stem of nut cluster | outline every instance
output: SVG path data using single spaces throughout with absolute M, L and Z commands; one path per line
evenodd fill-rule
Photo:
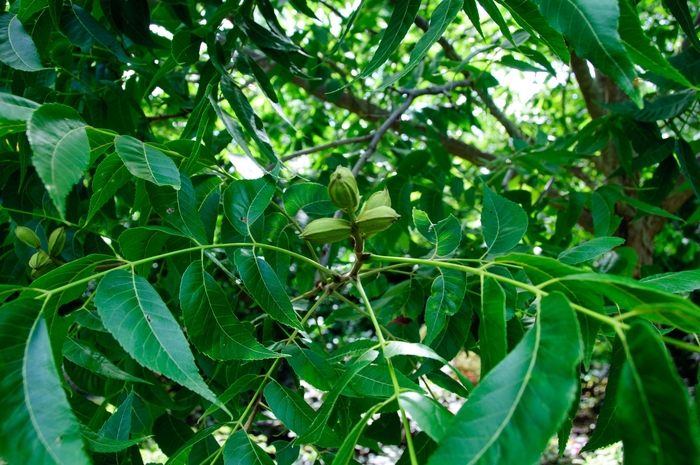
M 396 398 L 402 418 L 402 422 L 406 433 L 406 440 L 412 465 L 418 465 L 417 458 L 410 429 L 410 425 L 408 421 L 404 410 L 399 401 L 400 388 L 396 374 L 390 357 L 386 357 L 385 350 L 386 342 L 383 336 L 381 328 L 359 278 L 352 281 L 357 289 L 364 303 L 373 325 L 386 360 L 388 369 L 392 380 Z

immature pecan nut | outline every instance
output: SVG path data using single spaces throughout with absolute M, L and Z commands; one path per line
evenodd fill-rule
M 395 222 L 401 218 L 394 209 L 387 206 L 380 206 L 375 208 L 363 211 L 356 219 L 356 226 L 363 237 L 367 238 L 372 236 L 389 228 Z
M 328 192 L 331 199 L 338 207 L 347 212 L 355 212 L 359 206 L 360 198 L 359 192 L 356 181 L 351 171 L 344 167 L 339 166 L 336 170 L 330 177 L 330 181 L 328 185 Z
M 350 222 L 344 219 L 328 218 L 322 218 L 310 222 L 305 228 L 300 237 L 310 242 L 317 243 L 331 243 L 340 241 L 349 238 L 352 232 L 352 226 Z

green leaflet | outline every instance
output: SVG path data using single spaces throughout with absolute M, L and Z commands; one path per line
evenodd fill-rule
M 133 445 L 136 445 L 144 440 L 141 436 L 127 440 L 119 440 L 107 438 L 95 432 L 88 427 L 80 423 L 80 428 L 83 439 L 88 449 L 100 453 L 113 453 L 121 451 Z
M 598 237 L 561 252 L 557 258 L 562 263 L 570 265 L 581 263 L 595 258 L 624 243 L 624 239 L 616 237 Z
M 65 217 L 66 209 L 65 198 L 81 177 L 88 164 L 90 156 L 90 147 L 86 131 L 87 126 L 80 116 L 73 108 L 59 104 L 46 104 L 36 109 L 29 120 L 27 133 L 33 152 L 32 163 L 36 169 L 61 217 Z
M 697 197 L 700 198 L 700 165 L 695 157 L 695 153 L 690 145 L 683 139 L 677 139 L 674 149 L 677 156 L 682 173 L 686 177 L 693 189 Z
M 431 17 L 429 29 L 419 40 L 411 52 L 409 62 L 401 72 L 394 75 L 382 83 L 379 88 L 381 90 L 393 84 L 413 70 L 427 54 L 432 45 L 440 39 L 450 24 L 454 20 L 461 9 L 463 4 L 463 0 L 443 0 L 435 9 Z
M 124 441 L 129 439 L 131 427 L 131 413 L 134 395 L 131 391 L 126 398 L 114 413 L 112 414 L 99 431 L 98 434 L 109 439 Z
M 299 437 L 298 441 L 303 444 L 318 442 L 324 434 L 325 428 L 331 413 L 341 394 L 356 375 L 376 359 L 380 353 L 372 349 L 367 349 L 349 365 L 324 399 L 324 403 L 319 410 L 315 419 L 307 432 Z
M 180 303 L 183 313 L 183 318 L 191 341 L 197 348 L 212 358 L 219 360 L 255 360 L 280 357 L 279 355 L 267 349 L 258 342 L 244 325 L 240 323 L 234 314 L 227 296 L 217 282 L 205 269 L 201 261 L 195 261 L 187 269 L 182 278 L 180 288 Z
M 78 299 L 86 289 L 87 283 L 80 285 L 68 286 L 72 283 L 86 278 L 91 275 L 98 264 L 115 261 L 113 257 L 103 255 L 93 254 L 70 262 L 55 269 L 34 281 L 21 296 L 36 297 L 35 290 L 39 289 L 46 290 L 54 290 L 66 286 L 63 290 L 54 293 L 45 304 L 42 313 L 45 318 L 53 353 L 54 359 L 59 370 L 62 358 L 62 346 L 70 324 L 68 320 L 58 316 L 58 310 L 60 306 Z
M 291 241 L 289 236 L 292 232 L 287 219 L 282 213 L 274 212 L 267 215 L 264 219 L 265 233 L 269 244 L 278 247 L 283 250 L 289 250 L 291 246 Z M 270 249 L 264 249 L 264 255 L 265 259 L 269 264 L 282 283 L 286 283 L 289 273 L 291 261 L 291 257 L 285 253 Z
M 700 270 L 686 270 L 688 271 L 672 272 L 644 277 L 639 281 L 645 284 L 668 293 L 677 293 L 690 292 L 700 288 Z
M 117 153 L 112 153 L 101 162 L 96 171 L 92 183 L 92 188 L 93 194 L 90 198 L 90 203 L 88 215 L 86 221 L 89 223 L 92 218 L 107 201 L 115 195 L 117 191 L 131 179 L 131 174 Z
M 102 279 L 98 286 L 95 301 L 104 325 L 126 351 L 139 363 L 172 379 L 217 405 L 229 414 L 228 409 L 219 401 L 204 382 L 194 362 L 194 358 L 180 327 L 158 294 L 144 278 L 121 269 L 110 273 Z
M 570 55 L 566 44 L 561 34 L 554 29 L 549 24 L 539 11 L 536 4 L 529 0 L 499 0 L 509 11 L 516 22 L 526 31 L 532 35 L 538 34 L 540 39 L 565 63 L 570 62 Z
M 607 382 L 603 404 L 596 421 L 596 429 L 588 442 L 582 450 L 582 452 L 602 448 L 619 441 L 621 439 L 616 420 L 617 400 L 618 387 L 622 369 L 625 363 L 625 352 L 619 337 L 616 337 L 613 343 L 610 365 L 610 369 Z
M 78 339 L 67 338 L 63 346 L 63 355 L 70 361 L 84 368 L 93 372 L 110 378 L 127 381 L 138 382 L 146 382 L 121 370 L 89 343 Z
M 299 394 L 281 385 L 273 380 L 265 387 L 264 394 L 267 404 L 278 419 L 288 428 L 299 436 L 308 431 L 316 417 L 316 413 L 304 400 Z M 324 431 L 323 437 L 319 440 L 320 447 L 336 447 L 341 441 L 332 430 L 329 429 Z
M 274 88 L 267 74 L 257 63 L 251 56 L 246 53 L 237 53 L 235 57 L 235 61 L 237 69 L 244 74 L 253 76 L 259 86 L 278 115 L 288 124 L 293 127 L 293 123 L 288 119 L 280 103 Z M 300 2 L 306 0 L 293 0 Z
M 400 355 L 416 356 L 438 361 L 450 368 L 463 385 L 473 389 L 472 383 L 457 369 L 445 359 L 429 347 L 419 343 L 412 343 L 397 341 L 391 341 L 385 347 L 383 353 L 386 358 L 391 358 Z M 461 387 L 462 391 L 466 391 L 465 387 Z
M 271 317 L 281 323 L 299 330 L 303 329 L 298 319 L 288 295 L 286 293 L 284 287 L 268 263 L 253 254 L 250 250 L 242 249 L 237 249 L 234 255 L 234 261 L 243 282 L 260 307 Z
M 490 253 L 496 254 L 509 251 L 519 243 L 527 230 L 528 224 L 528 216 L 521 206 L 496 194 L 483 183 L 484 197 L 481 219 L 484 237 Z
M 47 0 L 25 0 L 20 2 L 19 7 L 17 11 L 17 16 L 19 20 L 23 22 L 29 19 L 33 15 L 37 12 L 47 7 Z
M 191 439 L 194 435 L 192 428 L 182 420 L 164 412 L 155 422 L 153 429 L 154 435 L 154 439 L 163 452 L 168 455 L 172 455 Z
M 635 63 L 652 72 L 658 74 L 674 81 L 686 87 L 693 87 L 691 83 L 675 68 L 671 65 L 652 42 L 642 29 L 638 13 L 630 0 L 619 0 L 620 14 L 620 22 L 618 30 L 622 41 L 630 57 Z
M 169 186 L 160 187 L 150 183 L 145 186 L 153 209 L 168 223 L 199 244 L 208 244 L 207 235 L 198 210 L 194 188 L 189 177 L 183 173 L 179 173 L 180 189 L 174 190 Z
M 160 186 L 172 186 L 175 190 L 180 189 L 181 183 L 180 175 L 175 164 L 172 160 L 159 150 L 143 143 L 135 138 L 128 136 L 117 136 L 114 143 L 117 152 L 131 174 L 135 176 Z
M 654 123 L 661 120 L 665 120 L 675 118 L 687 110 L 695 101 L 697 96 L 697 92 L 693 90 L 688 89 L 661 96 L 651 101 L 644 101 L 644 106 L 641 110 L 633 102 L 627 102 L 607 104 L 600 105 L 614 112 L 630 118 L 636 121 Z
M 171 55 L 176 61 L 178 65 L 184 67 L 189 66 L 199 61 L 199 50 L 202 42 L 201 38 L 193 34 L 187 30 L 179 30 L 173 37 L 171 45 Z
M 642 317 L 655 322 L 673 326 L 688 332 L 700 332 L 700 308 L 692 302 L 674 294 L 670 294 L 635 280 L 615 275 L 588 273 L 568 276 L 560 278 L 566 283 L 576 281 L 592 285 L 609 299 L 619 305 L 621 309 L 629 311 L 636 310 L 640 312 Z
M 235 113 L 240 123 L 259 148 L 262 154 L 272 163 L 278 163 L 279 160 L 272 147 L 268 136 L 263 126 L 262 122 L 252 108 L 246 97 L 238 86 L 234 84 L 228 79 L 222 77 L 220 83 L 222 93 Z
M 293 217 L 301 210 L 310 215 L 328 216 L 333 214 L 338 209 L 331 201 L 329 196 L 327 187 L 323 185 L 315 183 L 299 183 L 291 186 L 285 190 L 283 198 L 285 208 L 288 214 Z
M 471 464 L 491 464 L 516 463 L 525 465 L 537 463 L 549 440 L 556 432 L 561 422 L 567 415 L 575 393 L 581 351 L 575 315 L 564 296 L 554 293 L 542 299 L 535 325 L 513 351 L 483 379 L 449 425 L 450 434 L 442 439 L 437 450 L 430 458 L 429 465 L 450 463 L 454 465 Z M 539 409 L 532 409 L 533 402 L 538 404 Z M 524 423 L 532 426 L 528 428 L 519 427 Z M 537 400 L 548 399 L 545 403 Z
M 240 180 L 231 182 L 229 186 L 224 193 L 224 212 L 227 218 L 239 233 L 246 236 L 250 234 L 250 227 L 264 212 L 272 200 L 275 189 L 275 183 L 271 176 L 265 176 L 260 178 Z
M 483 287 L 481 293 L 481 298 L 479 334 L 480 353 L 482 365 L 481 372 L 483 377 L 506 357 L 507 350 L 506 333 L 506 314 L 505 307 L 506 297 L 502 287 L 495 278 L 489 277 L 483 281 Z
M 453 418 L 453 414 L 438 402 L 432 398 L 413 392 L 403 392 L 399 397 L 399 402 L 401 406 L 419 426 L 421 430 L 425 432 L 434 440 L 439 442 L 443 438 L 449 435 L 449 425 Z
M 686 464 L 697 463 L 699 456 L 697 447 L 692 438 L 690 412 L 687 389 L 678 374 L 655 330 L 647 322 L 637 322 L 627 333 L 628 354 L 620 379 L 617 396 L 617 406 L 615 417 L 623 442 L 625 463 L 641 463 Z
M 477 0 L 481 6 L 487 13 L 490 18 L 496 23 L 506 39 L 512 44 L 515 43 L 508 27 L 496 4 L 495 4 L 493 0 Z
M 299 47 L 286 37 L 266 29 L 258 24 L 252 19 L 243 15 L 236 15 L 234 18 L 236 22 L 251 40 L 258 46 L 264 49 L 268 49 L 277 50 L 283 52 L 291 52 L 300 51 Z
M 109 20 L 117 29 L 134 42 L 143 46 L 151 48 L 161 48 L 159 44 L 152 39 L 149 27 L 151 23 L 150 12 L 147 0 L 100 0 L 100 5 L 105 15 Z
M 636 73 L 617 32 L 620 13 L 619 4 L 610 0 L 534 0 L 542 14 L 552 27 L 566 36 L 578 56 L 589 60 L 606 75 L 615 81 L 621 88 L 641 108 L 642 100 L 640 91 L 633 83 Z
M 60 2 L 57 9 L 60 14 L 60 30 L 69 40 L 72 44 L 79 47 L 88 49 L 92 47 L 96 42 L 106 47 L 123 63 L 130 63 L 134 61 L 127 56 L 119 42 L 87 11 L 79 6 L 74 4 L 64 6 L 61 11 Z
M 246 141 L 241 126 L 222 109 L 212 94 L 209 92 L 208 100 L 217 116 L 222 122 L 227 131 L 236 143 L 252 161 L 254 158 Z M 193 117 L 188 121 L 194 121 Z
M 547 282 L 551 283 L 545 288 L 548 292 L 553 291 L 562 292 L 572 302 L 602 314 L 604 313 L 603 298 L 595 287 L 585 282 L 576 282 L 572 280 L 557 280 L 553 278 L 561 278 L 578 274 L 582 274 L 582 270 L 565 264 L 548 257 L 523 254 L 512 253 L 502 257 L 498 257 L 496 261 L 517 264 L 522 267 L 530 280 L 535 286 Z M 578 317 L 584 349 L 584 367 L 589 366 L 598 331 L 602 325 L 599 320 L 578 313 Z
M 18 17 L 11 13 L 3 12 L 0 15 L 0 61 L 14 69 L 32 72 L 39 71 L 44 69 L 40 61 L 39 54 L 33 40 L 25 30 Z
M 368 410 L 361 419 L 357 422 L 343 442 L 337 453 L 331 465 L 346 465 L 349 463 L 353 456 L 355 446 L 367 425 L 368 420 L 372 418 L 375 413 L 385 404 L 379 403 Z
M 436 224 L 432 223 L 425 212 L 414 208 L 413 213 L 414 223 L 421 234 L 432 244 L 436 246 L 435 251 L 435 256 L 446 256 L 452 253 L 459 246 L 461 239 L 461 226 L 458 220 L 452 215 L 442 220 Z
M 420 0 L 398 0 L 396 3 L 387 27 L 384 31 L 383 38 L 370 62 L 355 80 L 369 76 L 383 65 L 397 48 L 406 35 L 417 15 L 421 2 Z
M 239 429 L 228 438 L 224 447 L 223 454 L 225 465 L 274 465 L 273 460 L 256 444 L 250 439 L 245 431 Z
M 388 366 L 384 365 L 371 365 L 364 368 L 356 374 L 350 382 L 350 386 L 356 393 L 362 397 L 366 397 L 389 398 L 395 394 L 394 388 Z M 419 386 L 398 371 L 396 374 L 399 386 L 402 389 L 423 392 Z
M 210 438 L 213 433 L 221 427 L 218 423 L 207 428 L 205 428 L 199 431 L 186 442 L 175 452 L 171 454 L 166 464 L 171 465 L 187 465 L 190 453 L 195 445 Z
M 0 455 L 11 463 L 38 464 L 59 462 L 79 465 L 91 463 L 84 451 L 78 423 L 70 408 L 53 359 L 45 321 L 40 316 L 42 301 L 33 299 L 18 299 L 2 306 L 0 313 L 0 333 L 3 343 L 0 353 L 3 363 L 1 368 L 0 385 L 3 394 L 0 398 Z
M 333 387 L 338 379 L 338 375 L 334 368 L 320 355 L 308 349 L 302 349 L 294 345 L 289 345 L 283 351 L 284 354 L 290 356 L 287 360 L 299 377 L 318 389 L 322 391 L 330 391 Z
M 466 278 L 465 273 L 460 271 L 447 269 L 438 269 L 439 275 L 433 282 L 431 289 L 431 294 L 426 303 L 425 314 L 425 319 L 428 330 L 424 343 L 430 345 L 434 339 L 438 336 L 444 326 L 447 317 L 456 313 L 459 309 L 463 300 L 466 289 Z
M 135 261 L 157 255 L 161 252 L 166 242 L 173 237 L 185 237 L 184 235 L 173 229 L 161 226 L 144 226 L 125 230 L 119 237 L 120 250 L 125 259 Z M 135 267 L 138 274 L 147 277 L 149 272 L 152 267 L 152 263 L 144 263 Z
M 26 130 L 26 126 L 28 121 L 34 112 L 40 105 L 33 101 L 25 98 L 6 93 L 0 93 L 0 136 L 4 136 L 11 133 L 22 132 Z
M 686 0 L 664 0 L 663 3 L 667 10 L 671 12 L 696 50 L 700 51 L 700 41 L 695 30 L 695 25 Z

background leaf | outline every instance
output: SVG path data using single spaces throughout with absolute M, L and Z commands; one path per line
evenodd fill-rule
M 92 218 L 106 202 L 115 195 L 117 191 L 131 179 L 131 174 L 117 153 L 112 153 L 103 160 L 98 167 L 95 173 L 92 183 L 93 194 L 90 199 L 90 206 L 86 222 L 90 222 Z
M 146 382 L 139 378 L 128 374 L 120 369 L 115 365 L 101 353 L 87 342 L 77 339 L 67 338 L 63 346 L 63 355 L 70 361 L 91 371 L 113 379 L 136 382 Z
M 33 72 L 44 69 L 41 64 L 38 52 L 34 43 L 31 37 L 25 30 L 22 24 L 17 16 L 3 11 L 0 15 L 0 61 L 13 68 L 19 70 Z
M 601 237 L 592 239 L 560 253 L 557 259 L 562 263 L 570 265 L 576 264 L 590 260 L 624 243 L 624 239 L 616 237 Z
M 211 275 L 207 273 L 201 261 L 195 261 L 187 269 L 182 278 L 180 288 L 180 303 L 183 312 L 183 316 L 190 338 L 197 348 L 214 359 L 223 360 L 237 359 L 242 360 L 256 360 L 268 358 L 277 358 L 279 355 L 263 347 L 238 320 L 232 310 L 225 293 Z
M 700 51 L 700 41 L 695 30 L 695 26 L 687 2 L 684 0 L 664 0 L 663 3 L 666 8 L 671 12 L 683 30 L 693 46 Z
M 370 62 L 362 71 L 356 80 L 369 76 L 383 65 L 397 48 L 406 35 L 416 16 L 420 7 L 420 0 L 398 0 L 395 5 L 391 17 L 385 30 L 382 40 L 379 45 Z
M 542 14 L 553 28 L 562 33 L 569 40 L 578 56 L 589 60 L 606 75 L 612 78 L 620 87 L 638 106 L 642 106 L 641 94 L 633 82 L 636 73 L 617 32 L 620 10 L 618 3 L 613 0 L 535 0 Z
M 169 186 L 159 186 L 149 183 L 146 187 L 153 209 L 168 223 L 198 243 L 203 245 L 208 243 L 206 232 L 197 208 L 195 191 L 190 179 L 183 173 L 179 173 L 179 190 L 174 190 Z
M 381 84 L 380 89 L 383 89 L 393 84 L 413 70 L 426 55 L 433 44 L 438 41 L 452 21 L 455 19 L 462 7 L 463 0 L 442 0 L 442 2 L 436 7 L 431 16 L 429 28 L 417 43 L 411 52 L 408 63 L 401 72 L 392 76 Z
M 328 194 L 328 190 L 326 186 L 315 183 L 300 183 L 293 185 L 286 189 L 283 196 L 285 209 L 289 215 L 293 217 L 301 210 L 310 215 L 317 215 L 321 216 L 328 215 L 332 215 L 338 208 L 332 203 Z
M 225 465 L 275 465 L 272 460 L 258 445 L 253 442 L 243 430 L 239 430 L 228 438 L 224 447 L 223 455 Z

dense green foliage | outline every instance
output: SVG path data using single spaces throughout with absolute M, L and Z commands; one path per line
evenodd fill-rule
M 578 409 L 581 383 L 594 355 L 611 358 L 606 395 L 588 451 L 622 441 L 626 464 L 700 464 L 698 409 L 690 400 L 696 380 L 683 365 L 700 332 L 700 178 L 697 92 L 700 88 L 700 46 L 694 2 L 610 0 L 413 0 L 340 2 L 333 0 L 160 0 L 13 0 L 0 12 L 0 254 L 0 460 L 12 464 L 143 464 L 140 449 L 155 443 L 171 464 L 291 464 L 301 455 L 331 465 L 353 464 L 358 444 L 381 454 L 384 444 L 401 448 L 400 465 L 535 464 L 556 436 L 563 451 Z M 452 362 L 463 350 L 479 356 L 481 374 L 467 376 Z M 444 408 L 439 392 L 462 399 L 458 413 Z M 252 433 L 264 432 L 270 445 L 263 447 Z M 317 410 L 307 401 L 320 395 Z

